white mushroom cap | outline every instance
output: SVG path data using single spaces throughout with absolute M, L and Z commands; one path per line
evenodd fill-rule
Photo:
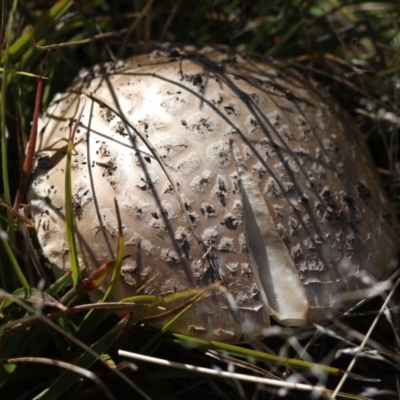
M 45 255 L 63 272 L 69 269 L 64 217 L 64 180 L 67 139 L 80 110 L 85 107 L 75 141 L 72 170 L 73 198 L 80 263 L 85 275 L 89 275 L 101 265 L 115 258 L 117 243 L 117 220 L 113 203 L 114 196 L 119 204 L 124 231 L 126 252 L 134 255 L 124 261 L 114 299 L 119 300 L 134 295 L 145 283 L 144 293 L 164 295 L 194 287 L 201 287 L 222 279 L 236 306 L 221 292 L 215 292 L 197 305 L 172 327 L 174 331 L 213 339 L 235 341 L 247 334 L 261 335 L 271 316 L 284 325 L 308 326 L 314 322 L 320 323 L 345 310 L 360 299 L 348 295 L 388 276 L 398 240 L 394 214 L 379 182 L 361 137 L 340 109 L 322 92 L 293 71 L 208 49 L 194 52 L 168 48 L 82 73 L 69 92 L 57 95 L 41 120 L 36 167 L 29 194 L 39 239 Z M 166 321 L 156 321 L 153 325 L 160 326 Z

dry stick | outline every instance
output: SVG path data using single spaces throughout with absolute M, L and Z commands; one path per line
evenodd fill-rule
M 90 43 L 94 40 L 98 40 L 116 36 L 121 35 L 128 31 L 128 28 L 124 28 L 117 31 L 98 34 L 90 38 L 74 41 L 59 43 L 43 46 L 38 45 L 34 38 L 33 29 L 30 25 L 30 39 L 32 46 L 36 49 L 44 51 L 57 48 L 68 47 Z
M 34 225 L 32 221 L 28 218 L 23 215 L 21 215 L 18 211 L 13 209 L 9 203 L 5 200 L 1 198 L 0 199 L 0 207 L 5 207 L 14 217 L 15 218 L 20 220 L 24 222 L 29 226 L 33 226 Z
M 42 64 L 40 75 L 37 86 L 35 102 L 34 114 L 27 151 L 24 161 L 22 169 L 21 177 L 16 195 L 13 206 L 13 210 L 17 211 L 21 202 L 23 201 L 27 187 L 28 181 L 31 175 L 33 167 L 33 161 L 36 144 L 40 106 L 41 99 L 43 87 L 43 80 L 44 69 L 49 53 L 47 52 L 44 60 Z
M 203 353 L 208 356 L 218 360 L 218 361 L 223 362 L 229 365 L 230 363 L 237 366 L 237 367 L 252 371 L 253 373 L 258 374 L 263 377 L 266 377 L 271 379 L 275 379 L 281 381 L 285 380 L 284 379 L 248 361 L 240 359 L 234 357 L 224 353 L 220 353 L 214 350 L 208 350 Z
M 142 18 L 146 16 L 151 8 L 153 3 L 153 0 L 149 0 L 146 5 L 141 12 L 137 15 L 136 19 L 132 25 L 128 28 L 128 31 L 124 39 L 119 52 L 119 56 L 123 55 L 128 44 L 130 37 L 138 25 Z
M 347 379 L 357 360 L 359 355 L 365 346 L 371 335 L 380 318 L 383 314 L 388 304 L 400 283 L 400 277 L 394 285 L 392 289 L 385 300 L 378 314 L 374 320 L 360 345 L 358 350 L 355 354 L 346 371 L 333 393 L 332 398 L 335 399 L 343 385 Z
M 164 25 L 159 39 L 160 42 L 163 42 L 167 33 L 168 29 L 170 26 L 178 11 L 181 7 L 184 0 L 178 0 L 173 7 L 169 15 L 167 20 Z

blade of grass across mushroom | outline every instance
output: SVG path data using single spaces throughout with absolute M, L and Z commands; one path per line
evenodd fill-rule
M 118 199 L 114 198 L 115 209 L 117 217 L 118 225 L 118 237 L 117 256 L 115 265 L 112 277 L 111 282 L 101 302 L 107 302 L 112 296 L 114 292 L 119 279 L 123 260 L 125 258 L 130 255 L 124 256 L 124 239 L 123 230 L 120 212 L 117 200 Z
M 144 322 L 156 319 L 164 319 L 171 315 L 171 319 L 140 349 L 142 353 L 147 353 L 152 346 L 156 343 L 160 343 L 159 341 L 160 337 L 170 329 L 173 324 L 205 297 L 215 290 L 220 290 L 222 283 L 219 281 L 213 284 L 212 284 L 205 288 L 199 289 L 193 289 L 175 293 L 166 297 L 164 301 L 167 303 L 174 301 L 188 295 L 192 295 L 192 293 L 196 293 L 190 300 L 179 306 L 175 309 L 172 309 L 160 314 L 143 318 Z
M 92 309 L 97 310 L 113 310 L 114 312 L 123 311 L 130 312 L 133 304 L 146 303 L 150 305 L 143 311 L 130 319 L 130 327 L 144 319 L 149 312 L 161 304 L 167 304 L 186 297 L 192 297 L 189 301 L 175 308 L 164 313 L 147 318 L 166 318 L 171 315 L 180 311 L 190 303 L 194 301 L 199 295 L 204 295 L 212 290 L 215 290 L 215 286 L 219 286 L 219 282 L 210 287 L 202 289 L 191 289 L 171 294 L 165 297 L 147 294 L 138 295 L 124 299 L 117 303 L 113 302 L 107 303 L 85 304 L 66 308 L 61 311 L 57 311 L 44 315 L 49 320 L 54 320 L 62 318 L 72 314 L 86 312 Z M 23 318 L 13 320 L 1 326 L 3 330 L 14 329 L 22 330 L 27 327 L 33 326 L 42 322 L 38 319 L 33 317 Z M 3 303 L 10 299 L 18 304 L 19 298 L 13 295 L 3 292 Z M 68 274 L 59 279 L 64 281 L 70 278 Z M 65 303 L 61 298 L 60 304 L 64 305 Z M 57 283 L 58 286 L 63 285 L 61 281 Z M 79 287 L 84 280 L 77 286 Z M 106 274 L 102 273 L 103 277 Z
M 118 225 L 118 236 L 117 257 L 115 261 L 111 266 L 113 267 L 113 272 L 111 280 L 106 292 L 100 302 L 103 303 L 107 302 L 112 296 L 114 292 L 121 274 L 122 261 L 126 258 L 131 256 L 129 255 L 124 255 L 124 240 L 122 223 L 118 203 L 116 198 L 114 198 L 114 203 L 117 217 Z M 92 309 L 84 318 L 80 327 L 83 331 L 87 332 L 88 329 L 92 331 L 113 311 L 107 312 L 106 311 L 100 312 L 96 312 Z M 104 273 L 98 278 L 102 281 L 105 277 Z M 101 283 L 97 282 L 93 282 L 98 285 L 97 286 Z
M 73 208 L 72 199 L 72 183 L 71 179 L 72 171 L 72 154 L 74 146 L 74 140 L 83 112 L 85 106 L 83 105 L 73 126 L 73 128 L 69 138 L 66 157 L 65 178 L 65 211 L 66 231 L 67 241 L 69 249 L 69 255 L 70 267 L 72 271 L 72 279 L 75 287 L 81 279 L 81 273 L 78 260 L 75 236 L 75 229 Z
M 84 294 L 86 294 L 95 289 L 99 287 L 104 280 L 110 273 L 110 271 L 115 269 L 116 264 L 117 260 L 112 260 L 101 265 L 90 277 L 82 279 L 82 281 L 78 283 L 78 285 L 71 288 L 61 299 L 61 303 L 70 306 L 74 303 L 74 301 Z M 131 256 L 129 254 L 122 257 L 122 261 Z M 68 279 L 69 274 L 65 274 L 62 278 L 65 280 Z

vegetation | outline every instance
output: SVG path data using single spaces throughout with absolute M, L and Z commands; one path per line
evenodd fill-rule
M 167 41 L 200 46 L 211 43 L 218 43 L 269 57 L 274 57 L 294 65 L 329 89 L 344 109 L 352 115 L 366 136 L 379 172 L 398 212 L 400 201 L 400 113 L 400 3 L 356 0 L 269 0 L 142 0 L 128 1 L 86 0 L 82 1 L 2 0 L 0 12 L 0 143 L 1 147 L 0 226 L 0 398 L 5 399 L 102 399 L 150 398 L 155 399 L 218 398 L 227 399 L 310 398 L 310 389 L 316 398 L 399 398 L 400 326 L 398 279 L 383 294 L 328 326 L 306 331 L 275 327 L 268 338 L 254 347 L 205 342 L 168 332 L 168 326 L 159 332 L 141 325 L 139 319 L 128 314 L 120 317 L 108 311 L 115 308 L 124 309 L 122 304 L 90 304 L 78 271 L 73 274 L 74 288 L 64 288 L 66 277 L 54 282 L 49 263 L 41 257 L 24 201 L 24 194 L 32 166 L 32 152 L 25 152 L 29 138 L 36 134 L 38 114 L 46 108 L 54 94 L 66 88 L 82 67 L 147 51 L 156 44 Z M 164 365 L 155 366 L 147 361 L 129 361 L 117 353 L 120 349 L 157 358 L 222 371 L 236 372 L 241 375 L 226 377 L 207 375 L 204 371 L 182 370 Z M 88 284 L 102 279 L 101 273 Z M 122 260 L 123 253 L 119 252 L 117 264 Z

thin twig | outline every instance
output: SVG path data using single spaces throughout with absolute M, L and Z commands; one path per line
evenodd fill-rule
M 90 43 L 94 40 L 99 40 L 107 38 L 121 35 L 127 32 L 128 28 L 121 29 L 117 31 L 111 32 L 101 33 L 89 38 L 80 40 L 59 43 L 43 46 L 38 45 L 34 38 L 33 28 L 34 27 L 30 26 L 30 37 L 31 43 L 34 48 L 38 50 L 44 51 L 48 50 L 74 46 L 86 44 Z
M 146 5 L 140 13 L 139 13 L 134 22 L 128 29 L 127 33 L 122 44 L 120 48 L 119 54 L 120 58 L 124 53 L 130 39 L 131 34 L 132 34 L 144 16 L 148 15 L 148 13 L 152 6 L 153 2 L 153 0 L 149 0 Z
M 178 11 L 181 7 L 184 0 L 178 0 L 174 5 L 168 16 L 168 18 L 163 27 L 162 31 L 160 35 L 159 41 L 162 42 L 165 40 L 165 37 L 170 26 Z

